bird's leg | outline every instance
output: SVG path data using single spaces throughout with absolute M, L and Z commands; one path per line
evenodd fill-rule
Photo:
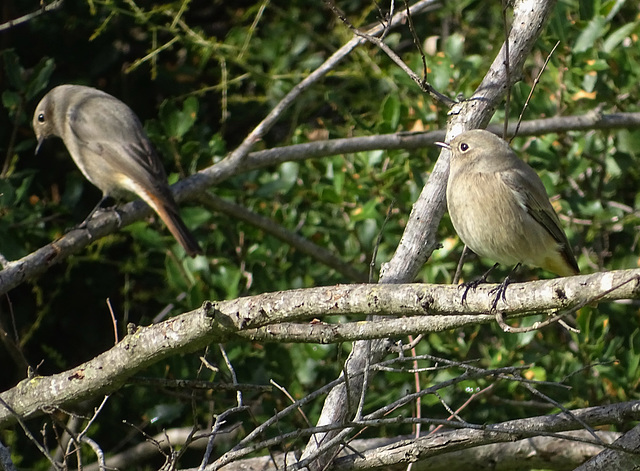
M 495 312 L 496 310 L 497 304 L 500 298 L 502 298 L 503 302 L 506 302 L 506 297 L 505 297 L 507 285 L 511 283 L 511 279 L 512 275 L 516 272 L 521 265 L 521 263 L 518 263 L 505 278 L 502 283 L 495 288 L 490 291 L 490 294 L 496 293 L 495 297 L 492 304 L 491 311 L 489 312 Z
M 482 276 L 475 280 L 463 283 L 459 286 L 465 288 L 464 292 L 462 296 L 462 304 L 464 305 L 466 301 L 467 294 L 470 289 L 476 290 L 477 286 L 485 282 L 488 276 L 499 264 L 495 263 L 490 269 L 485 272 Z
M 86 228 L 89 222 L 94 216 L 96 212 L 104 210 L 113 210 L 115 213 L 118 220 L 118 228 L 121 224 L 121 218 L 117 208 L 116 202 L 111 196 L 105 195 L 98 203 L 90 212 L 83 222 L 79 224 L 76 228 L 81 229 Z

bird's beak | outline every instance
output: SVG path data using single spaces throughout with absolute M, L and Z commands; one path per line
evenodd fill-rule
M 434 142 L 435 145 L 442 148 L 449 150 L 451 150 L 451 146 L 449 144 L 442 142 Z
M 35 155 L 37 154 L 41 146 L 45 139 L 44 137 L 40 136 L 39 138 L 38 136 L 38 141 L 34 154 Z

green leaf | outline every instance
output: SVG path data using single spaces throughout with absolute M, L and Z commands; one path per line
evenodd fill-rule
M 298 178 L 299 164 L 295 162 L 284 162 L 279 168 L 277 174 L 274 179 L 263 185 L 254 193 L 259 196 L 266 197 L 272 196 L 278 193 L 286 193 L 294 186 Z
M 357 208 L 352 212 L 351 217 L 353 221 L 362 221 L 362 220 L 375 218 L 378 216 L 377 207 L 377 202 L 372 199 L 368 201 L 363 205 Z
M 373 248 L 373 243 L 376 239 L 379 232 L 379 228 L 376 220 L 372 218 L 368 218 L 361 222 L 356 226 L 359 239 L 361 240 L 364 245 L 368 248 Z
M 2 104 L 8 111 L 11 116 L 14 116 L 20 107 L 21 103 L 21 98 L 19 94 L 11 90 L 5 90 L 2 94 Z
M 388 130 L 393 131 L 397 129 L 398 127 L 401 115 L 401 105 L 399 100 L 396 95 L 390 95 L 385 98 L 382 104 L 382 109 L 381 113 L 385 126 Z
M 11 207 L 15 204 L 16 198 L 16 191 L 10 181 L 6 179 L 0 179 L 0 206 L 7 207 L 7 208 Z
M 179 140 L 190 130 L 196 121 L 198 110 L 198 102 L 195 97 L 191 96 L 185 100 L 182 110 L 179 110 L 173 101 L 166 101 L 161 105 L 159 113 L 162 125 L 169 137 Z
M 444 49 L 445 53 L 449 60 L 452 64 L 456 64 L 460 62 L 464 57 L 464 46 L 465 40 L 463 35 L 455 33 L 450 35 L 447 39 L 445 43 Z
M 627 369 L 627 375 L 631 378 L 637 375 L 638 369 L 640 365 L 640 349 L 638 348 L 640 345 L 640 330 L 636 329 L 629 336 L 629 344 L 631 348 L 626 352 L 627 360 L 628 364 Z
M 333 186 L 335 190 L 336 194 L 342 194 L 344 188 L 345 180 L 346 177 L 344 172 L 340 169 L 338 171 L 333 173 L 331 180 L 333 181 Z
M 21 172 L 21 175 L 16 174 L 15 177 L 21 177 L 20 183 L 16 190 L 15 194 L 18 201 L 23 201 L 27 199 L 31 186 L 34 176 L 34 172 L 25 175 L 25 172 Z
M 608 23 L 604 17 L 595 16 L 588 24 L 579 36 L 572 50 L 577 53 L 581 53 L 586 51 L 593 47 L 594 43 L 603 36 L 606 30 Z
M 611 33 L 605 40 L 602 46 L 604 52 L 610 53 L 626 38 L 630 36 L 633 31 L 637 28 L 640 23 L 639 22 L 627 23 L 629 24 L 624 25 Z
M 55 63 L 53 59 L 49 58 L 43 58 L 34 69 L 32 76 L 27 85 L 25 94 L 27 101 L 29 101 L 39 94 L 42 90 L 46 88 L 49 82 L 51 75 L 55 68 Z
M 16 90 L 21 91 L 24 89 L 23 69 L 20 65 L 18 57 L 13 49 L 7 49 L 2 54 L 5 66 L 5 72 L 10 85 Z
M 523 372 L 523 376 L 529 380 L 542 381 L 547 381 L 547 371 L 543 368 L 538 366 L 534 366 Z
M 603 59 L 597 59 L 593 61 L 589 61 L 583 68 L 584 71 L 606 71 L 610 70 L 610 65 Z
M 627 153 L 633 155 L 638 155 L 640 148 L 640 133 L 636 132 L 632 132 L 626 129 L 623 129 L 616 132 L 616 146 L 618 151 Z
M 589 72 L 585 74 L 584 75 L 582 84 L 583 90 L 589 93 L 593 91 L 598 80 L 598 74 L 595 72 Z
M 620 166 L 614 157 L 615 156 L 608 155 L 605 159 L 605 164 L 607 173 L 612 177 L 617 177 L 621 176 L 622 172 Z

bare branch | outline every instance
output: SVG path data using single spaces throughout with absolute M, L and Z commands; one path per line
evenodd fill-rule
M 528 471 L 532 469 L 572 469 L 577 465 L 602 450 L 601 446 L 576 441 L 571 439 L 585 436 L 582 431 L 562 433 L 568 440 L 560 440 L 554 437 L 539 436 L 522 440 L 471 447 L 434 456 L 422 461 L 413 463 L 412 471 L 449 471 L 453 469 L 482 469 L 480 465 L 490 463 L 493 471 Z M 276 455 L 277 463 L 273 464 L 270 457 L 261 457 L 246 459 L 228 464 L 223 470 L 228 471 L 243 471 L 247 469 L 259 469 L 263 471 L 275 471 L 284 469 L 285 464 L 292 465 L 296 463 L 295 457 L 290 453 Z M 361 454 L 368 450 L 372 453 L 379 447 L 403 442 L 412 438 L 408 436 L 402 437 L 368 439 L 351 441 L 349 445 Z M 612 443 L 620 433 L 599 431 L 599 436 L 608 443 Z M 388 470 L 397 471 L 406 471 L 407 465 L 403 463 L 383 468 Z M 84 467 L 88 471 L 97 471 L 96 467 Z M 494 459 L 499 456 L 499 460 Z
M 611 470 L 615 469 L 620 470 L 626 470 L 637 469 L 640 465 L 640 424 L 636 426 L 616 440 L 613 444 L 628 449 L 629 453 L 621 453 L 617 450 L 611 449 L 605 449 L 599 454 L 575 469 L 575 471 L 596 471 Z
M 0 24 L 0 32 L 11 28 L 23 23 L 27 22 L 36 17 L 46 12 L 51 11 L 57 9 L 62 6 L 64 0 L 55 0 L 48 4 L 43 6 L 40 9 L 28 14 L 22 16 L 13 20 L 10 20 L 4 23 Z
M 422 91 L 428 93 L 432 98 L 450 108 L 457 102 L 436 90 L 433 86 L 426 81 L 426 65 L 424 54 L 422 54 L 425 74 L 421 79 L 384 41 L 384 36 L 388 29 L 388 24 L 384 24 L 384 29 L 379 37 L 369 33 L 360 31 L 351 24 L 340 10 L 335 5 L 331 0 L 325 0 L 325 3 L 329 5 L 332 10 L 353 32 L 358 37 L 362 38 L 375 45 L 380 49 L 418 85 Z M 407 5 L 407 17 L 411 30 L 414 35 L 414 43 L 418 45 L 417 48 L 422 52 L 421 47 L 415 37 L 410 9 Z
M 198 199 L 205 206 L 215 211 L 219 211 L 241 221 L 244 221 L 278 238 L 297 250 L 310 256 L 319 262 L 334 269 L 340 273 L 348 280 L 355 282 L 367 282 L 367 275 L 353 267 L 351 263 L 344 262 L 332 252 L 289 230 L 270 219 L 252 212 L 244 207 L 223 199 L 209 192 L 203 192 Z
M 529 94 L 523 106 L 517 121 L 516 127 L 511 140 L 509 142 L 517 135 L 520 126 L 525 112 L 532 97 L 536 87 L 539 82 L 541 77 L 553 54 L 561 42 L 558 40 L 548 55 L 541 69 L 536 77 L 532 86 Z
M 364 284 L 294 290 L 260 295 L 213 303 L 208 301 L 201 308 L 160 323 L 134 330 L 110 350 L 75 368 L 52 376 L 28 378 L 0 395 L 0 429 L 18 419 L 41 414 L 41 404 L 47 404 L 48 410 L 54 410 L 78 401 L 118 390 L 133 374 L 169 356 L 194 351 L 212 343 L 221 343 L 238 336 L 253 339 L 261 336 L 270 341 L 341 342 L 367 333 L 373 338 L 384 338 L 396 332 L 402 334 L 436 331 L 475 322 L 494 322 L 494 315 L 489 313 L 493 297 L 489 294 L 494 285 L 481 286 L 474 292 L 470 292 L 463 306 L 461 302 L 461 293 L 455 285 L 374 285 Z M 603 302 L 618 299 L 640 298 L 639 280 L 640 269 L 601 273 L 525 283 L 514 283 L 509 286 L 506 304 L 501 300 L 500 309 L 507 315 L 565 309 L 583 301 L 586 293 L 605 292 L 622 280 L 629 279 L 633 281 L 602 297 Z M 376 315 L 395 316 L 399 318 L 333 325 L 300 323 L 299 332 L 306 328 L 308 335 L 297 339 L 289 337 L 276 325 L 334 315 L 349 316 Z M 362 367 L 353 371 L 363 371 L 367 362 L 363 361 Z

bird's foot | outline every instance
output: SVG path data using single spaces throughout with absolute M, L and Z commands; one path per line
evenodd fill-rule
M 511 276 L 517 271 L 521 264 L 519 262 L 511 271 L 503 281 L 495 288 L 491 290 L 489 294 L 495 294 L 495 298 L 494 298 L 490 312 L 495 314 L 497 306 L 500 299 L 506 303 L 506 291 L 507 287 L 512 281 Z
M 496 308 L 499 301 L 501 298 L 506 303 L 506 291 L 507 287 L 510 282 L 509 277 L 506 277 L 503 282 L 499 284 L 496 288 L 492 289 L 489 293 L 491 295 L 496 294 L 492 303 L 490 312 L 492 313 L 496 312 Z
M 461 299 L 463 306 L 466 302 L 466 298 L 468 293 L 470 289 L 476 290 L 479 285 L 486 282 L 488 275 L 499 265 L 496 263 L 480 277 L 478 279 L 463 283 L 459 285 L 459 286 L 464 288 L 464 292 Z

